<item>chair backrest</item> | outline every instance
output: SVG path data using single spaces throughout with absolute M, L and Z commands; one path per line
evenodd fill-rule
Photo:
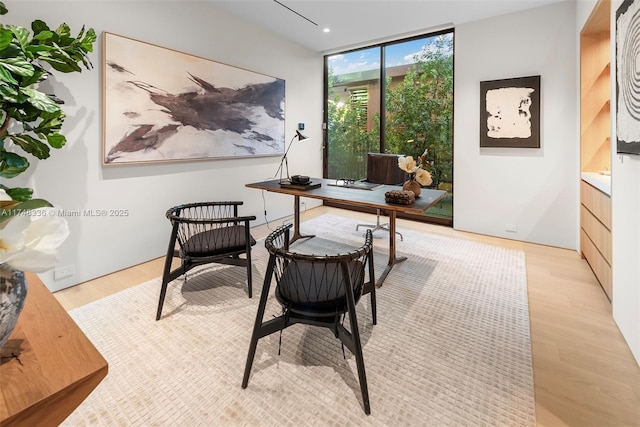
M 367 153 L 367 176 L 366 180 L 373 183 L 380 184 L 399 185 L 406 181 L 406 173 L 398 167 L 398 159 L 399 155 L 395 154 L 379 153 Z
M 292 252 L 289 249 L 289 235 L 291 223 L 277 229 L 265 239 L 265 246 L 270 255 L 266 280 L 270 280 L 275 274 L 276 282 L 275 296 L 282 305 L 294 311 L 307 314 L 330 316 L 347 311 L 346 293 L 349 285 L 353 291 L 354 301 L 357 302 L 363 292 L 366 272 L 370 281 L 376 280 L 373 266 L 372 237 L 371 231 L 367 230 L 364 245 L 346 253 L 317 255 Z
M 255 216 L 243 217 L 238 217 L 238 206 L 244 202 L 233 201 L 210 202 L 193 203 L 176 206 L 168 210 L 166 215 L 173 225 L 173 230 L 182 255 L 187 255 L 193 257 L 204 257 L 245 250 L 246 242 L 256 243 L 249 235 L 248 221 L 255 220 Z

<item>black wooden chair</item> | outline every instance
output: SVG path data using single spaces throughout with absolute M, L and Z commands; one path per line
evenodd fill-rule
M 291 223 L 278 228 L 265 239 L 265 246 L 270 255 L 247 358 L 242 387 L 247 387 L 254 357 L 259 339 L 298 323 L 329 328 L 342 343 L 355 355 L 365 414 L 370 414 L 370 408 L 362 347 L 356 315 L 356 306 L 362 295 L 369 293 L 371 298 L 372 322 L 376 324 L 376 305 L 375 278 L 371 231 L 367 230 L 364 245 L 348 253 L 332 255 L 314 255 L 291 252 L 289 248 Z M 282 307 L 282 315 L 264 322 L 265 307 L 274 275 L 276 280 L 275 297 Z M 343 324 L 345 316 L 348 316 L 350 331 Z
M 367 176 L 364 181 L 377 184 L 402 185 L 406 178 L 406 172 L 398 167 L 398 159 L 399 155 L 395 154 L 379 153 L 367 153 Z M 376 224 L 356 224 L 356 231 L 361 227 L 369 228 L 374 232 L 378 230 L 383 230 L 389 233 L 389 223 L 381 223 L 381 209 L 377 209 L 376 215 Z M 402 241 L 403 239 L 402 234 L 396 231 Z
M 157 312 L 156 321 L 160 319 L 168 284 L 193 268 L 202 264 L 216 263 L 240 266 L 246 267 L 247 274 L 248 296 L 252 296 L 251 247 L 257 243 L 250 233 L 250 221 L 256 220 L 256 216 L 238 216 L 238 207 L 244 203 L 240 201 L 227 201 L 225 202 L 207 202 L 186 204 L 174 207 L 168 210 L 166 214 L 172 225 L 172 230 L 165 261 L 162 284 Z M 181 265 L 171 271 L 173 257 L 180 257 Z M 244 253 L 244 258 L 240 257 Z

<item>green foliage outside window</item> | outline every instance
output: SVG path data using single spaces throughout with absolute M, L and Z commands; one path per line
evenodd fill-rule
M 390 89 L 390 79 L 387 80 L 386 105 L 387 118 L 386 122 L 385 147 L 388 152 L 411 155 L 415 158 L 427 149 L 426 159 L 429 163 L 428 169 L 432 174 L 434 188 L 443 182 L 452 184 L 453 162 L 453 110 L 453 71 L 452 38 L 437 37 L 434 42 L 432 48 L 423 50 L 421 54 L 415 57 L 416 63 L 408 71 L 403 80 L 394 88 Z
M 453 165 L 452 160 L 453 118 L 453 42 L 452 37 L 437 37 L 431 46 L 414 57 L 415 64 L 411 66 L 401 82 L 392 88 L 390 77 L 385 83 L 386 112 L 384 152 L 411 155 L 415 158 L 427 149 L 427 168 L 432 174 L 434 187 L 441 183 L 452 183 Z M 329 68 L 328 136 L 329 146 L 329 165 L 328 178 L 348 177 L 357 179 L 366 177 L 366 152 L 380 152 L 380 114 L 372 116 L 373 126 L 368 132 L 362 122 L 363 116 L 358 104 L 340 103 L 340 97 L 332 88 L 343 83 Z

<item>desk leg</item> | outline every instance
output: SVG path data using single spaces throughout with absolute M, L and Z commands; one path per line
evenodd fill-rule
M 377 287 L 381 287 L 384 281 L 394 265 L 407 259 L 406 257 L 396 257 L 396 211 L 390 211 L 389 218 L 389 256 L 388 263 L 379 279 L 377 280 L 376 285 Z
M 316 237 L 313 235 L 302 235 L 300 232 L 300 196 L 296 195 L 294 197 L 294 231 L 293 235 L 290 240 L 290 243 L 292 243 L 299 239 L 304 238 L 309 238 Z

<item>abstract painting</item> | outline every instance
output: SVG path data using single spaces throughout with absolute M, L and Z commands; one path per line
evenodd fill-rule
M 103 67 L 103 164 L 108 165 L 132 163 L 230 158 L 249 156 L 282 156 L 284 152 L 284 118 L 285 84 L 284 80 L 239 68 L 110 33 L 103 33 L 104 62 Z
M 633 154 L 640 155 L 640 3 L 632 0 L 625 0 L 620 6 L 616 13 L 616 125 L 617 153 Z
M 480 147 L 507 147 L 540 148 L 540 76 L 524 77 L 480 82 Z

